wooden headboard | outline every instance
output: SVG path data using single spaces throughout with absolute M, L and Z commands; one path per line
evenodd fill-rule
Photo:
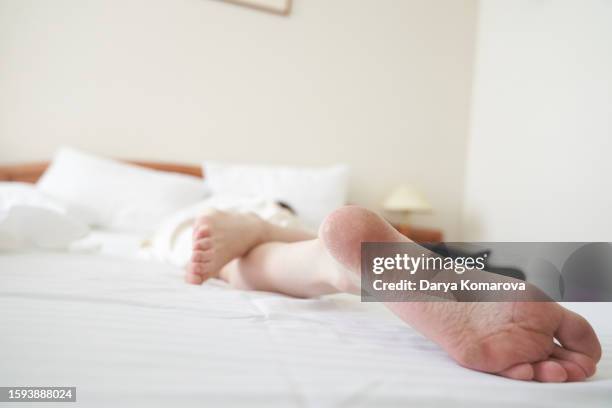
M 15 181 L 32 183 L 36 182 L 48 167 L 49 162 L 39 162 L 35 163 L 10 165 L 0 165 L 0 181 Z M 161 171 L 178 173 L 203 178 L 203 174 L 200 166 L 187 165 L 171 163 L 147 161 L 143 161 L 123 160 L 124 162 L 144 167 Z

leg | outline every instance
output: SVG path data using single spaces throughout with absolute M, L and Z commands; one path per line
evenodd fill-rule
M 467 368 L 497 374 L 514 379 L 550 382 L 579 381 L 593 375 L 601 354 L 600 344 L 591 326 L 580 316 L 552 302 L 474 303 L 446 302 L 406 302 L 385 304 L 392 312 L 446 350 L 451 357 Z M 221 271 L 221 276 L 237 287 L 252 289 L 273 290 L 297 296 L 309 296 L 340 291 L 355 292 L 358 286 L 352 283 L 360 278 L 360 244 L 365 241 L 402 242 L 408 240 L 381 218 L 366 210 L 356 207 L 346 207 L 332 213 L 321 226 L 318 239 L 291 243 L 261 243 L 260 238 L 248 241 L 255 243 L 238 256 L 243 258 L 234 261 Z M 251 235 L 239 233 L 237 240 Z M 226 232 L 224 236 L 229 237 L 236 234 Z
M 342 291 L 356 291 L 357 285 L 350 286 L 346 279 L 350 275 L 339 269 L 339 264 L 328 254 L 321 242 L 308 232 L 276 226 L 254 215 L 233 212 L 211 211 L 198 219 L 194 228 L 194 248 L 191 262 L 187 269 L 186 280 L 191 283 L 198 284 L 211 277 L 219 277 L 237 288 L 252 290 L 274 291 L 298 297 L 310 297 Z
M 277 292 L 296 297 L 314 297 L 326 294 L 345 292 L 358 293 L 359 284 L 351 281 L 351 275 L 331 257 L 319 239 L 291 243 L 277 242 L 271 242 L 258 245 L 242 258 L 232 261 L 222 269 L 220 276 L 236 288 L 247 290 L 260 290 Z
M 253 214 L 212 210 L 198 218 L 194 226 L 192 262 L 188 265 L 185 279 L 190 283 L 199 284 L 211 277 L 218 277 L 221 269 L 231 261 L 245 255 L 253 248 L 261 244 L 269 242 L 295 242 L 313 239 L 314 235 L 298 229 L 284 228 L 265 221 Z

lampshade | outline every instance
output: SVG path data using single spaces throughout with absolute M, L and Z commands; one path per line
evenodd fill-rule
M 412 186 L 402 185 L 395 189 L 386 199 L 383 204 L 383 209 L 390 211 L 402 211 L 423 212 L 431 210 L 431 206 L 427 199 L 417 190 Z

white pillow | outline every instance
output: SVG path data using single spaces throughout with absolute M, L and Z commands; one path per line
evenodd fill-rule
M 0 250 L 18 250 L 32 248 L 58 249 L 65 248 L 73 241 L 82 237 L 89 233 L 86 225 L 69 216 L 60 205 L 36 190 L 32 184 L 4 182 L 0 185 Z
M 74 213 L 78 212 L 89 225 L 123 231 L 152 232 L 163 217 L 187 205 L 197 202 L 206 196 L 206 189 L 199 178 L 185 175 L 158 171 L 90 155 L 71 148 L 62 148 L 56 154 L 50 166 L 37 183 L 39 190 L 63 202 Z
M 204 178 L 213 193 L 259 196 L 269 200 L 282 201 L 290 205 L 296 212 L 299 218 L 310 227 L 317 228 L 323 220 L 330 212 L 346 203 L 348 184 L 348 167 L 344 165 L 337 165 L 319 168 L 305 167 L 273 166 L 233 164 L 210 161 L 204 161 L 203 166 Z

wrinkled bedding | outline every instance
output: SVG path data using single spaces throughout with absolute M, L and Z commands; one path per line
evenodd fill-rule
M 456 365 L 439 348 L 375 304 L 360 304 L 356 298 L 342 296 L 311 300 L 294 299 L 275 294 L 236 291 L 214 281 L 199 287 L 184 285 L 177 268 L 165 263 L 92 253 L 33 253 L 25 254 L 0 254 L 0 386 L 48 385 L 77 387 L 77 404 L 66 403 L 68 407 L 256 406 L 275 407 L 403 406 L 422 407 L 609 407 L 612 403 L 612 326 L 610 304 L 581 304 L 572 306 L 591 320 L 602 339 L 605 354 L 596 376 L 587 382 L 571 384 L 524 383 L 466 370 Z

